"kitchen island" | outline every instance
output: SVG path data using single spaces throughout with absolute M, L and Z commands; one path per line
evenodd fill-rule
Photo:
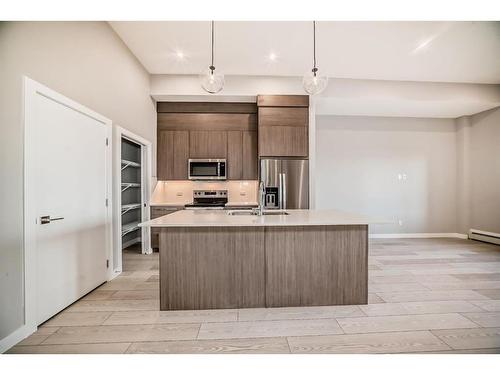
M 366 304 L 368 296 L 368 224 L 372 222 L 366 217 L 330 210 L 290 210 L 257 216 L 240 211 L 211 210 L 183 210 L 140 224 L 160 229 L 160 310 L 306 306 Z

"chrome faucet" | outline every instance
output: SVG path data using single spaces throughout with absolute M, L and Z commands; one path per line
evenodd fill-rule
M 262 216 L 264 207 L 265 205 L 265 191 L 264 184 L 265 183 L 261 182 L 259 184 L 259 203 L 258 207 L 253 211 L 259 216 Z

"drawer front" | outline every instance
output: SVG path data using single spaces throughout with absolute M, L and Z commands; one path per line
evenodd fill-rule
M 183 208 L 162 207 L 155 206 L 157 207 L 151 207 L 151 219 L 153 219 L 166 215 L 173 213 Z

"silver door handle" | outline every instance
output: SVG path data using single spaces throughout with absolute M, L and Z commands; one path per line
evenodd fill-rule
M 283 209 L 287 209 L 287 189 L 286 178 L 286 174 L 284 173 L 282 174 L 283 186 Z
M 40 224 L 48 224 L 52 221 L 62 220 L 65 218 L 63 217 L 58 217 L 52 218 L 48 215 L 46 216 L 41 216 L 40 219 Z
M 283 209 L 283 186 L 282 175 L 283 174 L 279 173 L 279 185 L 278 198 L 279 202 L 278 207 L 279 209 Z

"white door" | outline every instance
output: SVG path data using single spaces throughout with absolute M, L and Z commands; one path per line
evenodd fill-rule
M 40 324 L 66 307 L 102 283 L 107 280 L 107 209 L 106 205 L 107 191 L 107 150 L 106 141 L 108 130 L 107 125 L 77 108 L 36 92 L 30 101 L 31 109 L 30 123 L 27 127 L 27 147 L 33 147 L 30 151 L 31 165 L 27 173 L 33 172 L 29 183 L 34 190 L 31 201 L 36 225 L 33 230 L 36 282 L 36 324 Z

